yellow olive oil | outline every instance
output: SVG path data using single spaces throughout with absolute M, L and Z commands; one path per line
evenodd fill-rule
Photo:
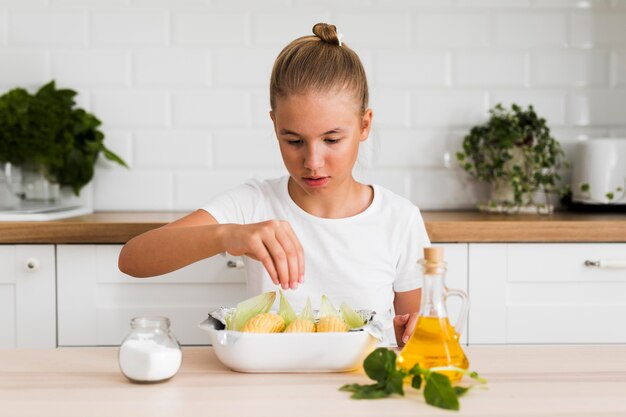
M 447 317 L 430 317 L 420 316 L 410 339 L 399 355 L 397 361 L 398 366 L 409 370 L 417 363 L 423 368 L 429 368 L 441 366 L 454 366 L 465 369 L 469 369 L 469 362 L 459 343 L 459 335 L 450 324 Z M 463 374 L 459 372 L 447 371 L 439 371 L 453 381 L 461 380 Z

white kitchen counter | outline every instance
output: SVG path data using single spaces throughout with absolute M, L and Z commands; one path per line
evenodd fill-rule
M 351 400 L 347 392 L 337 391 L 345 383 L 370 383 L 362 371 L 339 374 L 244 374 L 233 372 L 221 365 L 210 347 L 184 348 L 183 366 L 178 375 L 168 382 L 146 385 L 129 383 L 120 373 L 117 363 L 117 348 L 71 348 L 40 350 L 0 350 L 0 415 L 15 417 L 31 416 L 66 417 L 124 416 L 135 417 L 181 416 L 310 417 L 339 416 L 343 417 L 428 416 L 576 416 L 593 417 L 626 415 L 626 346 L 614 346 L 472 347 L 466 348 L 473 369 L 489 380 L 487 388 L 471 391 L 461 399 L 461 411 L 457 413 L 437 409 L 425 404 L 421 393 L 407 387 L 408 396 L 374 400 Z

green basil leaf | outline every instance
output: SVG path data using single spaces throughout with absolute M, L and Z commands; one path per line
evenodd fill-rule
M 364 362 L 363 366 L 367 376 L 376 381 L 386 381 L 391 370 L 396 369 L 395 360 L 396 362 L 396 355 L 394 351 L 384 348 L 378 348 L 367 356 Z
M 371 399 L 384 398 L 389 396 L 390 394 L 385 388 L 384 384 L 378 383 L 374 384 L 367 385 L 353 384 L 348 384 L 343 386 L 338 390 L 343 391 L 353 392 L 350 398 L 359 399 Z
M 429 375 L 430 376 L 426 379 L 426 383 L 424 389 L 424 397 L 427 403 L 439 408 L 453 410 L 459 410 L 459 403 L 457 394 L 452 387 L 449 379 L 445 375 L 434 372 Z
M 416 375 L 414 375 L 411 382 L 411 386 L 416 389 L 420 389 L 421 388 L 422 376 L 418 374 Z
M 393 371 L 389 376 L 386 382 L 386 391 L 390 393 L 395 393 L 400 395 L 404 395 L 403 385 L 404 379 L 405 374 L 403 372 Z
M 460 397 L 462 396 L 469 391 L 471 387 L 470 386 L 466 387 L 460 386 L 453 387 L 453 388 L 459 398 Z

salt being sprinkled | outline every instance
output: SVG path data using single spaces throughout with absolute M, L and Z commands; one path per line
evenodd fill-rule
M 180 349 L 162 345 L 150 339 L 132 339 L 126 341 L 121 345 L 119 353 L 119 361 L 120 367 L 125 376 L 134 381 L 147 382 L 155 382 L 168 379 L 175 375 L 180 367 L 182 360 L 182 353 Z

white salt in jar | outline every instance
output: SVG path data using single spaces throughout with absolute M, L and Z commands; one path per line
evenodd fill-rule
M 165 317 L 136 317 L 131 320 L 131 331 L 121 344 L 119 351 L 119 363 L 122 373 L 130 380 L 134 382 L 157 382 L 166 380 L 174 376 L 178 371 L 182 362 L 182 353 L 179 343 L 170 331 L 170 320 Z

